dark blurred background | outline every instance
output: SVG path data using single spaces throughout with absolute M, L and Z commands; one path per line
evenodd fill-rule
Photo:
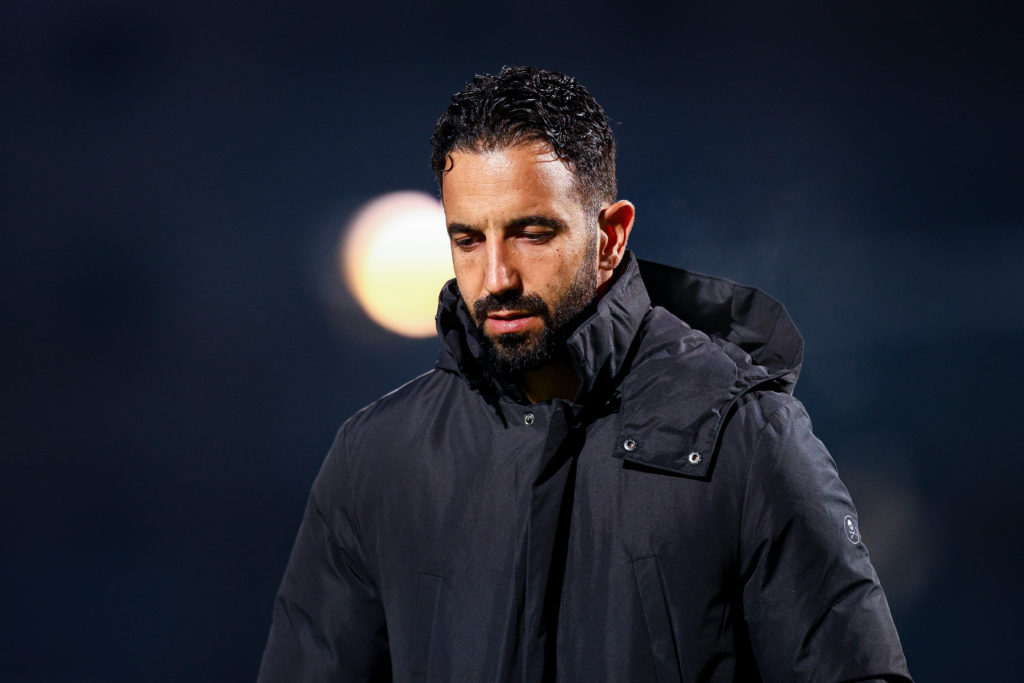
M 277 589 L 310 485 L 340 423 L 358 408 L 432 365 L 438 343 L 408 340 L 380 331 L 346 298 L 333 267 L 335 244 L 350 212 L 375 195 L 404 188 L 435 192 L 427 160 L 433 124 L 453 93 L 476 73 L 524 62 L 572 73 L 605 105 L 618 137 L 620 194 L 639 206 L 632 248 L 643 257 L 755 284 L 784 300 L 807 340 L 806 363 L 798 391 L 859 505 L 862 531 L 886 590 L 912 670 L 919 681 L 1010 680 L 1019 667 L 1022 449 L 1014 432 L 1024 412 L 1017 350 L 1024 328 L 1024 172 L 1021 4 L 822 3 L 795 5 L 552 3 L 271 3 L 9 0 L 0 8 L 0 196 L 3 330 L 2 465 L 0 472 L 0 681 L 251 681 L 256 673 Z

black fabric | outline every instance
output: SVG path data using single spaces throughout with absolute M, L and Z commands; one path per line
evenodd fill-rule
M 274 621 L 260 671 L 260 681 L 805 681 L 910 680 L 885 598 L 856 527 L 856 511 L 802 405 L 791 394 L 802 360 L 802 341 L 782 306 L 756 289 L 636 260 L 628 252 L 611 288 L 566 342 L 582 383 L 576 399 L 531 405 L 507 380 L 490 374 L 454 281 L 442 291 L 437 321 L 443 347 L 436 368 L 363 409 L 343 425 L 316 481 L 274 609 Z

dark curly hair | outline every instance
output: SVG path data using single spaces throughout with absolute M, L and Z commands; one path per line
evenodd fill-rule
M 451 103 L 436 124 L 432 139 L 431 165 L 440 189 L 445 171 L 450 169 L 452 151 L 490 151 L 501 147 L 538 141 L 546 143 L 576 176 L 580 201 L 596 213 L 604 202 L 613 202 L 616 198 L 615 141 L 605 112 L 585 88 L 573 78 L 557 72 L 533 67 L 503 67 L 497 76 L 487 74 L 477 75 L 465 89 L 452 96 Z

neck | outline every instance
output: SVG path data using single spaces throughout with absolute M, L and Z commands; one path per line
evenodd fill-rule
M 518 376 L 518 381 L 524 392 L 531 403 L 539 403 L 556 398 L 574 400 L 579 387 L 580 381 L 568 358 L 562 357 L 549 365 L 537 370 L 525 371 Z

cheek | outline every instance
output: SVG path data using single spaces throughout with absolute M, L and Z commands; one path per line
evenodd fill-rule
M 543 260 L 535 270 L 534 290 L 539 294 L 550 304 L 555 304 L 561 299 L 580 266 L 580 262 L 572 249 L 562 248 L 558 254 L 548 254 L 548 258 Z
M 473 283 L 480 280 L 483 276 L 483 271 L 481 266 L 477 263 L 472 254 L 468 254 L 462 250 L 452 249 L 452 262 L 455 275 L 460 288 L 471 287 Z
M 476 321 L 473 311 L 473 305 L 483 294 L 483 271 L 476 267 L 472 259 L 466 258 L 466 254 L 453 254 L 453 264 L 457 286 L 474 322 Z

